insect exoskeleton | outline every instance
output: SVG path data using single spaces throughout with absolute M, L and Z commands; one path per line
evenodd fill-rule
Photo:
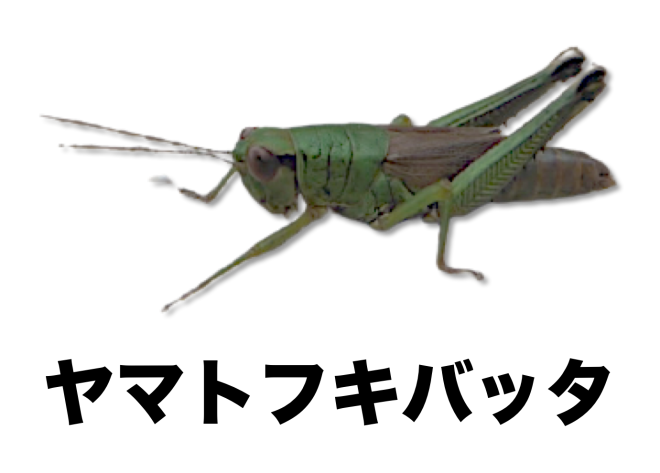
M 579 74 L 586 57 L 575 47 L 559 55 L 544 69 L 504 90 L 432 121 L 425 127 L 415 127 L 407 115 L 398 115 L 390 125 L 347 124 L 310 126 L 291 128 L 244 128 L 233 151 L 219 151 L 67 119 L 56 120 L 103 129 L 174 146 L 177 150 L 161 150 L 141 147 L 125 148 L 84 145 L 76 148 L 196 154 L 222 159 L 221 154 L 232 155 L 231 169 L 213 190 L 203 195 L 187 189 L 179 189 L 184 194 L 207 203 L 216 198 L 225 184 L 237 171 L 252 197 L 269 212 L 286 215 L 295 210 L 299 196 L 306 202 L 306 209 L 293 222 L 259 242 L 242 255 L 165 308 L 196 293 L 227 272 L 245 261 L 277 248 L 330 210 L 348 218 L 364 222 L 379 230 L 386 230 L 405 220 L 418 217 L 441 224 L 437 260 L 438 267 L 448 273 L 469 273 L 482 280 L 484 275 L 474 270 L 452 268 L 445 263 L 445 253 L 449 224 L 452 217 L 466 214 L 489 203 L 568 197 L 611 187 L 615 182 L 604 164 L 581 152 L 545 147 L 548 141 L 599 96 L 605 87 L 605 68 L 593 67 L 579 76 L 557 99 L 508 137 L 502 135 L 499 127 L 554 86 Z
M 232 154 L 236 168 L 240 174 L 244 185 L 254 199 L 270 212 L 278 214 L 285 214 L 296 210 L 298 198 L 298 186 L 296 182 L 296 154 L 290 134 L 287 130 L 272 128 L 250 128 L 244 130 Z

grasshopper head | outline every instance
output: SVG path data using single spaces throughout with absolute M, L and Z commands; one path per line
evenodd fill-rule
M 247 128 L 241 133 L 241 137 L 232 154 L 238 170 L 241 175 L 244 184 L 254 199 L 271 213 L 284 214 L 297 208 L 298 193 L 295 169 L 295 150 L 290 135 L 287 130 L 272 128 Z

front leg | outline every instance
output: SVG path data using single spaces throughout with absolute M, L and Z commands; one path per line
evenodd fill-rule
M 188 197 L 196 199 L 208 204 L 210 204 L 217 197 L 219 193 L 233 175 L 237 170 L 236 166 L 232 168 L 223 178 L 216 187 L 212 189 L 209 193 L 203 195 L 188 189 L 182 188 L 178 189 L 180 193 Z

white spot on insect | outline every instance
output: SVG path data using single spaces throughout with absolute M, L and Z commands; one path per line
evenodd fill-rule
M 164 176 L 155 176 L 150 179 L 150 181 L 158 185 L 174 185 L 174 182 L 167 176 L 162 175 Z

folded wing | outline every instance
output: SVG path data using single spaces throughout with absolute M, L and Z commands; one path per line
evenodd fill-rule
M 389 126 L 390 142 L 388 153 L 382 167 L 386 174 L 401 179 L 411 189 L 421 189 L 444 178 L 452 179 L 473 161 L 505 138 L 500 133 L 498 128 L 488 127 L 452 127 L 448 128 L 428 127 L 395 127 Z

